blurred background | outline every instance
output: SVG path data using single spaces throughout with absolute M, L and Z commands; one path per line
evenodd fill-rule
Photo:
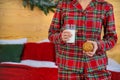
M 40 10 L 39 10 L 36 6 L 32 12 L 29 7 L 24 8 L 22 4 L 24 2 L 21 0 L 0 0 L 0 39 L 10 39 L 27 38 L 28 40 L 28 42 L 38 42 L 42 40 L 44 40 L 48 38 L 48 30 L 54 13 L 50 12 L 47 16 Z M 120 63 L 120 32 L 120 4 L 120 0 L 105 0 L 113 4 L 114 8 L 115 17 L 116 23 L 117 32 L 118 36 L 118 42 L 114 48 L 107 52 L 108 56 L 113 59 L 119 63 Z

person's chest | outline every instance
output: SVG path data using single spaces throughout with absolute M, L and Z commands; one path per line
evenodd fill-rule
M 74 25 L 77 27 L 77 30 L 83 30 L 83 28 L 85 32 L 85 30 L 88 31 L 95 31 L 93 30 L 100 32 L 101 32 L 103 22 L 104 18 L 105 11 L 103 10 L 101 6 L 95 7 L 88 6 L 86 9 L 86 10 L 83 11 L 81 7 L 79 6 L 81 5 L 76 5 L 74 6 L 68 6 L 68 7 L 63 9 L 61 15 L 62 22 L 62 26 L 65 30 L 65 28 L 67 24 Z

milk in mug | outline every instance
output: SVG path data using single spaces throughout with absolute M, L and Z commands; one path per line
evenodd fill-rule
M 70 32 L 72 35 L 67 42 L 68 43 L 75 43 L 75 30 L 76 26 L 71 24 L 72 25 L 68 24 L 66 26 L 66 30 Z

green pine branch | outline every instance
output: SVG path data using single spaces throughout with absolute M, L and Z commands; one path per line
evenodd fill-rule
M 37 7 L 44 12 L 45 15 L 47 15 L 50 11 L 54 12 L 55 7 L 56 8 L 58 1 L 59 0 L 23 0 L 23 6 L 25 7 L 30 6 L 30 9 L 33 10 L 34 10 L 35 5 Z

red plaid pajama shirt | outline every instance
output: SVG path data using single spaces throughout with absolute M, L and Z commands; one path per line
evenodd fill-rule
M 82 73 L 84 70 L 85 68 L 86 72 L 92 72 L 97 70 L 101 70 L 105 69 L 107 64 L 108 64 L 106 53 L 106 51 L 112 49 L 115 44 L 117 41 L 117 36 L 115 26 L 114 17 L 113 6 L 109 3 L 103 0 L 92 0 L 85 10 L 83 10 L 81 6 L 77 0 L 73 0 L 69 1 L 65 0 L 67 1 L 60 1 L 57 7 L 57 9 L 52 20 L 49 31 L 49 40 L 55 44 L 56 48 L 56 62 L 60 68 L 68 70 L 76 71 Z M 76 25 L 76 30 L 75 43 L 66 43 L 62 41 L 61 37 L 62 31 L 66 29 L 66 25 L 68 24 L 72 25 Z M 89 40 L 96 41 L 98 45 L 98 49 L 94 55 L 93 57 L 85 56 L 85 54 L 83 54 L 82 46 L 83 44 L 86 40 Z M 102 39 L 101 37 L 102 27 L 104 30 L 104 34 Z

